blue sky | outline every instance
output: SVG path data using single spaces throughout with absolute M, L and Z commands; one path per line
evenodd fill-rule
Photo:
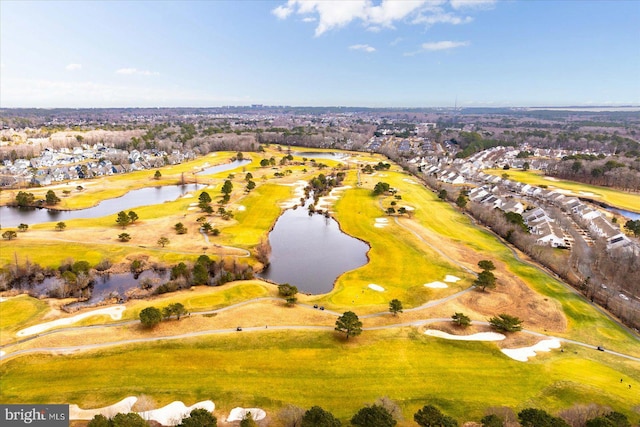
M 0 107 L 144 107 L 250 105 L 413 107 L 453 106 L 456 99 L 459 106 L 509 106 L 640 105 L 640 0 L 589 0 L 371 0 L 195 1 L 69 1 L 24 1 L 0 0 Z

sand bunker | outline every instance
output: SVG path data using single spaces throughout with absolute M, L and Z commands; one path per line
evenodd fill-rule
M 530 347 L 517 348 L 513 349 L 503 349 L 501 350 L 504 354 L 513 359 L 524 362 L 528 361 L 528 358 L 536 356 L 536 352 L 542 351 L 547 352 L 554 348 L 558 348 L 562 345 L 559 340 L 554 338 L 554 339 L 543 340 Z
M 0 297 L 0 303 L 3 302 L 7 301 L 8 299 L 9 298 Z
M 5 352 L 0 350 L 0 357 L 3 357 L 6 353 Z
M 425 334 L 431 336 L 451 340 L 476 341 L 500 341 L 505 339 L 505 335 L 499 333 L 491 332 L 485 332 L 477 333 L 470 335 L 453 335 L 442 331 L 429 329 L 425 331 Z
M 247 208 L 243 205 L 238 205 L 237 210 L 240 211 L 245 211 L 246 209 Z
M 409 183 L 413 184 L 417 184 L 417 182 L 411 179 L 405 178 L 404 177 L 403 181 Z
M 163 425 L 173 426 L 181 423 L 182 419 L 187 417 L 193 409 L 204 409 L 210 412 L 214 411 L 215 407 L 214 403 L 210 400 L 200 402 L 188 407 L 181 401 L 175 401 L 161 408 L 153 410 L 141 412 L 137 413 L 146 420 L 153 420 L 158 422 Z
M 448 288 L 448 285 L 445 283 L 439 281 L 435 281 L 430 283 L 424 284 L 425 287 L 437 289 L 444 288 Z
M 375 221 L 377 223 L 388 223 L 388 218 L 380 217 L 382 218 L 376 218 Z
M 377 228 L 383 228 L 387 226 L 388 224 L 381 223 L 378 223 L 374 224 L 374 227 Z
M 444 282 L 455 283 L 461 279 L 455 276 L 451 275 L 446 275 Z
M 110 419 L 118 413 L 127 413 L 131 412 L 131 409 L 138 399 L 134 396 L 130 396 L 112 405 L 100 408 L 85 410 L 78 407 L 80 406 L 73 404 L 69 405 L 69 416 L 71 420 L 90 420 L 96 415 L 101 414 Z
M 316 208 L 321 209 L 328 209 L 333 206 L 333 205 L 339 198 L 339 193 L 347 189 L 352 188 L 351 186 L 342 186 L 340 187 L 336 187 L 331 190 L 328 196 L 321 197 Z
M 185 194 L 185 195 L 181 197 L 185 198 L 193 198 L 193 195 L 191 194 Z
M 212 401 L 208 400 L 200 402 L 188 407 L 182 401 L 175 401 L 161 408 L 137 413 L 146 420 L 153 420 L 163 425 L 173 426 L 178 424 L 195 409 L 205 409 L 210 412 L 214 412 L 215 406 Z M 71 420 L 90 420 L 96 415 L 101 414 L 110 419 L 118 413 L 129 413 L 134 405 L 138 401 L 137 397 L 130 396 L 113 405 L 95 409 L 84 410 L 73 404 L 69 405 L 69 414 Z
M 382 287 L 376 284 L 369 284 L 368 287 L 373 290 L 380 292 L 382 292 L 386 290 Z
M 18 331 L 16 335 L 22 337 L 37 334 L 56 327 L 70 325 L 88 317 L 103 315 L 109 315 L 114 320 L 120 320 L 122 317 L 122 313 L 125 309 L 125 305 L 117 305 L 119 306 L 110 307 L 91 311 L 67 318 L 58 319 L 53 321 L 32 326 Z
M 304 189 L 307 185 L 307 181 L 299 180 L 294 183 L 290 184 L 279 184 L 281 185 L 294 187 L 294 198 L 288 200 L 280 203 L 280 207 L 284 209 L 288 209 L 293 207 L 300 203 L 300 198 L 304 197 Z
M 246 408 L 236 407 L 231 410 L 229 415 L 226 420 L 228 422 L 241 421 L 246 417 L 247 413 L 251 413 L 251 418 L 256 421 L 260 421 L 266 417 L 266 414 L 264 410 L 257 408 Z

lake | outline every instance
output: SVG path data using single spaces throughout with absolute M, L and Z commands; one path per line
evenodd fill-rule
M 334 219 L 318 214 L 309 215 L 307 208 L 287 209 L 278 219 L 269 235 L 269 241 L 272 250 L 269 267 L 261 273 L 261 277 L 280 284 L 287 283 L 297 286 L 299 292 L 311 294 L 322 294 L 330 292 L 336 279 L 345 272 L 365 265 L 368 261 L 367 254 L 369 247 L 366 243 L 342 232 Z

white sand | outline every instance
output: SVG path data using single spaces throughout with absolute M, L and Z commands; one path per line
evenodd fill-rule
M 589 196 L 594 196 L 594 193 L 590 192 L 580 191 L 578 192 L 582 195 Z
M 378 223 L 374 224 L 374 227 L 379 228 L 383 228 L 387 226 L 388 224 L 381 223 Z
M 425 331 L 426 335 L 452 340 L 475 341 L 500 341 L 505 339 L 505 335 L 499 333 L 491 332 L 485 332 L 477 333 L 470 335 L 453 335 L 442 331 L 429 329 Z
M 250 412 L 251 414 L 251 418 L 256 421 L 260 421 L 266 417 L 265 411 L 259 408 L 246 408 L 236 407 L 231 410 L 226 420 L 228 422 L 240 421 L 244 419 L 247 413 Z
M 5 352 L 0 350 L 0 357 L 3 357 L 6 353 Z
M 74 404 L 69 405 L 69 418 L 72 420 L 90 420 L 96 415 L 101 414 L 110 419 L 118 413 L 127 413 L 131 412 L 131 409 L 138 399 L 134 396 L 129 396 L 115 404 L 101 408 L 85 410 Z
M 198 209 L 195 207 L 191 207 L 187 208 L 188 211 L 192 211 Z
M 185 198 L 191 198 L 194 196 L 191 194 L 186 194 L 182 197 Z
M 380 217 L 381 218 L 376 218 L 375 221 L 377 223 L 388 223 L 388 218 Z
M 238 205 L 237 210 L 240 211 L 246 211 L 246 206 L 242 205 Z
M 0 297 L 0 303 L 3 302 L 7 301 L 8 299 L 9 298 Z
M 214 411 L 215 407 L 214 403 L 210 400 L 200 402 L 188 407 L 181 401 L 175 401 L 161 408 L 137 413 L 146 420 L 154 420 L 165 426 L 173 426 L 181 423 L 182 419 L 187 417 L 193 409 L 204 409 L 210 412 Z
M 369 284 L 368 287 L 373 290 L 380 292 L 382 292 L 386 290 L 382 287 L 376 284 Z
M 528 361 L 528 358 L 536 356 L 536 352 L 542 351 L 547 352 L 554 348 L 559 348 L 561 345 L 559 340 L 554 338 L 541 341 L 532 346 L 528 347 L 509 349 L 503 349 L 501 350 L 504 354 L 513 359 L 524 362 Z
M 279 185 L 294 187 L 294 198 L 288 200 L 280 203 L 280 207 L 284 209 L 288 209 L 300 203 L 300 198 L 304 196 L 304 189 L 307 185 L 307 182 L 303 180 L 299 180 L 294 183 L 290 184 L 281 184 Z
M 70 325 L 88 317 L 103 315 L 109 315 L 114 320 L 118 320 L 122 318 L 122 313 L 125 309 L 125 305 L 120 305 L 116 306 L 110 307 L 91 311 L 74 316 L 60 319 L 32 326 L 21 330 L 17 332 L 16 336 L 27 336 L 37 334 L 56 327 Z
M 215 406 L 211 400 L 199 402 L 189 407 L 180 401 L 175 401 L 161 408 L 137 413 L 146 420 L 153 420 L 158 422 L 163 425 L 168 425 L 172 426 L 178 424 L 195 409 L 205 409 L 210 412 L 214 412 Z M 101 414 L 110 419 L 118 413 L 129 413 L 137 401 L 137 397 L 130 396 L 113 405 L 100 408 L 84 410 L 77 405 L 71 404 L 69 408 L 70 420 L 91 420 L 96 414 Z
M 559 180 L 553 177 L 545 177 L 544 179 L 551 181 L 557 181 Z
M 435 281 L 430 283 L 424 284 L 425 287 L 437 289 L 444 288 L 448 288 L 448 285 L 445 283 L 439 281 Z
M 444 282 L 455 283 L 461 279 L 455 276 L 451 275 L 446 275 Z
M 199 203 L 190 203 L 189 206 L 191 207 L 195 207 L 199 206 Z
M 411 179 L 405 178 L 404 177 L 403 181 L 409 183 L 413 184 L 417 184 L 417 182 Z

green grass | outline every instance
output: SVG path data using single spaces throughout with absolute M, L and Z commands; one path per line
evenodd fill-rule
M 640 371 L 615 360 L 609 360 L 600 353 L 589 355 L 556 352 L 537 356 L 534 362 L 524 363 L 514 361 L 501 354 L 493 344 L 449 341 L 432 338 L 406 330 L 372 332 L 347 342 L 330 332 L 273 332 L 232 334 L 181 341 L 138 345 L 64 357 L 30 356 L 7 361 L 0 368 L 2 379 L 0 398 L 4 403 L 82 403 L 83 407 L 111 404 L 129 395 L 149 394 L 162 405 L 178 398 L 189 404 L 209 398 L 216 402 L 217 411 L 227 411 L 236 406 L 261 407 L 271 412 L 289 403 L 307 408 L 318 403 L 345 421 L 361 407 L 379 397 L 387 396 L 400 403 L 408 420 L 424 404 L 436 404 L 444 411 L 462 421 L 479 420 L 488 406 L 509 406 L 517 410 L 530 406 L 562 409 L 577 403 L 602 402 L 630 416 L 630 407 L 640 403 L 639 396 L 620 386 L 618 379 L 623 377 L 640 387 Z
M 21 295 L 9 299 L 0 303 L 0 334 L 2 337 L 2 341 L 8 340 L 8 336 L 29 325 L 41 320 L 43 315 L 49 310 L 49 306 L 45 301 L 30 297 L 26 295 Z
M 610 188 L 582 183 L 568 180 L 551 180 L 545 178 L 541 171 L 530 171 L 493 169 L 483 171 L 489 174 L 500 176 L 506 172 L 512 180 L 536 186 L 545 185 L 550 189 L 558 188 L 571 191 L 576 197 L 584 197 L 600 201 L 612 206 L 636 212 L 640 212 L 640 193 L 625 192 L 621 190 L 617 190 Z

